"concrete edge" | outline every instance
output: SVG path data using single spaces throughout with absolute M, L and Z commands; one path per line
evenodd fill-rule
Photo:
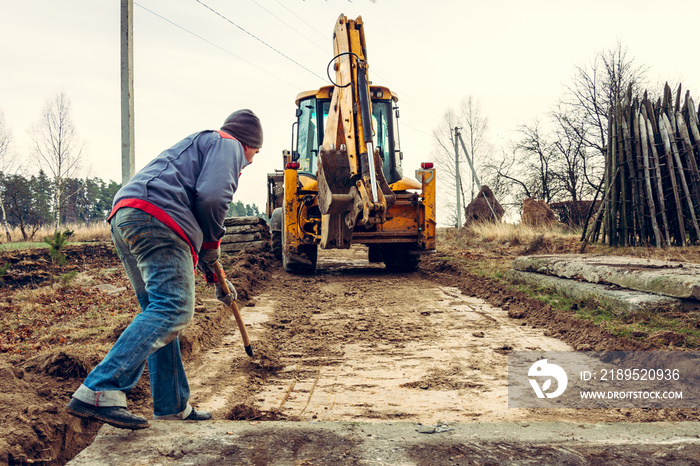
M 516 284 L 524 284 L 530 286 L 536 286 L 555 291 L 571 298 L 592 301 L 620 313 L 626 313 L 644 311 L 650 311 L 662 307 L 666 309 L 679 307 L 683 303 L 679 299 L 630 290 L 615 290 L 606 285 L 584 282 L 531 272 L 512 269 L 507 273 L 507 279 Z
M 101 429 L 94 443 L 68 463 L 69 465 L 136 464 L 180 464 L 180 459 L 190 459 L 189 464 L 211 464 L 214 459 L 221 460 L 231 453 L 248 456 L 268 450 L 280 461 L 271 464 L 291 464 L 283 451 L 275 449 L 302 439 L 319 444 L 319 448 L 331 448 L 351 451 L 356 458 L 382 460 L 386 464 L 414 464 L 405 454 L 416 446 L 447 445 L 473 444 L 488 449 L 490 444 L 567 446 L 595 445 L 600 447 L 663 445 L 700 445 L 700 424 L 696 422 L 622 423 L 513 422 L 507 423 L 445 423 L 432 426 L 407 422 L 385 423 L 371 422 L 212 421 L 197 423 L 166 421 L 154 421 L 149 429 L 133 432 L 106 426 Z
M 512 268 L 525 272 L 532 272 L 572 279 L 582 279 L 591 283 L 607 283 L 647 293 L 657 294 L 677 298 L 700 298 L 700 276 L 682 271 L 671 273 L 666 269 L 656 270 L 640 270 L 633 267 L 648 265 L 643 262 L 630 258 L 629 264 L 619 263 L 621 257 L 613 256 L 602 256 L 588 257 L 577 255 L 563 256 L 542 255 L 540 256 L 520 256 L 513 260 Z M 605 265 L 604 261 L 613 261 Z

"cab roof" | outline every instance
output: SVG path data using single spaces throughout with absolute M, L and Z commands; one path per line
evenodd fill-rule
M 319 99 L 330 99 L 334 86 L 328 85 L 329 86 L 324 86 L 316 90 L 312 90 L 301 92 L 296 96 L 295 103 L 298 106 L 301 100 L 311 97 L 315 97 Z M 399 101 L 397 94 L 396 94 L 386 87 L 382 86 L 370 85 L 370 91 L 373 95 L 377 92 L 382 92 L 383 96 L 391 96 L 391 99 L 395 102 Z M 382 98 L 389 98 L 387 97 L 379 97 Z

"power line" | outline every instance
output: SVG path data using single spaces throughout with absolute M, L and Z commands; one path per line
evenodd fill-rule
M 281 22 L 294 31 L 299 35 L 313 44 L 318 48 L 322 50 L 327 53 L 327 49 L 321 46 L 316 42 L 288 23 L 283 19 L 279 17 L 269 10 L 263 6 L 255 0 L 249 0 L 269 14 Z
M 419 106 L 408 104 L 415 108 L 421 113 L 428 117 L 424 110 L 428 111 L 434 116 L 440 117 L 440 115 L 422 102 L 414 98 L 408 94 L 404 94 L 390 83 L 378 74 L 372 73 L 378 77 L 388 86 L 393 89 L 404 98 L 411 100 Z M 316 46 L 323 50 L 316 42 L 309 38 L 294 27 L 261 5 L 255 0 L 250 0 L 270 15 L 283 23 Z M 332 43 L 328 36 L 322 33 L 312 25 L 306 21 L 285 5 L 279 0 L 274 0 L 281 6 L 322 37 L 327 41 Z M 199 0 L 195 0 L 220 16 L 233 24 L 237 27 L 269 47 L 266 43 L 212 9 Z M 297 62 L 283 54 L 281 54 L 295 63 Z M 307 69 L 307 70 L 319 77 L 319 75 Z M 280 52 L 273 48 L 274 51 Z
M 194 0 L 203 6 L 229 23 L 255 39 L 264 45 L 277 53 L 298 66 L 323 80 L 326 79 L 290 57 L 266 42 L 259 38 L 242 27 L 235 23 L 225 16 L 207 5 L 200 0 Z
M 228 50 L 193 32 L 165 17 L 134 1 L 134 5 L 135 5 L 143 9 L 157 17 L 186 32 L 230 55 L 247 64 L 271 76 L 276 79 L 285 83 L 295 88 L 298 88 L 298 86 L 258 66 Z
M 157 17 L 169 23 L 226 53 L 274 78 L 283 82 L 294 88 L 298 88 L 298 86 L 284 79 L 279 76 L 264 69 L 223 47 L 195 33 L 167 18 L 155 12 L 136 2 L 133 3 Z M 260 42 L 288 60 L 324 81 L 327 79 L 322 77 L 290 57 L 275 48 L 218 12 L 207 5 L 200 0 L 194 0 L 223 19 Z M 279 20 L 317 46 L 316 42 L 300 33 L 300 32 L 265 8 L 258 4 L 255 0 L 251 0 L 269 14 Z M 320 35 L 323 35 L 292 11 L 277 0 L 278 3 Z M 425 109 L 430 110 L 432 114 L 434 112 L 419 101 L 406 94 L 402 94 L 396 89 L 403 97 L 410 99 Z M 409 104 L 421 113 L 426 114 L 414 105 Z M 416 128 L 410 128 L 426 135 L 424 132 Z M 383 80 L 377 73 L 373 74 Z M 388 82 L 385 84 L 392 86 Z
M 278 4 L 287 10 L 301 21 L 308 26 L 309 26 L 309 28 L 317 33 L 327 41 L 331 41 L 330 40 L 327 35 L 321 32 L 312 25 L 305 20 L 294 12 L 294 11 L 290 9 L 279 0 L 275 0 Z

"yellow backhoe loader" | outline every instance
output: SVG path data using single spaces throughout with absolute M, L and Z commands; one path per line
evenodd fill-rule
M 285 270 L 292 273 L 311 273 L 315 270 L 318 246 L 324 249 L 345 249 L 356 243 L 368 245 L 370 262 L 384 262 L 387 268 L 394 271 L 410 271 L 417 267 L 421 253 L 435 251 L 435 171 L 431 163 L 424 163 L 415 173 L 416 179 L 404 177 L 401 163 L 403 158 L 399 143 L 397 95 L 385 87 L 369 84 L 363 19 L 350 20 L 342 14 L 336 23 L 333 36 L 334 57 L 331 61 L 336 76 L 331 85 L 299 94 L 296 99 L 296 121 L 293 126 L 292 150 L 283 152 L 284 170 L 268 174 L 267 214 L 271 219 L 272 250 L 281 258 Z

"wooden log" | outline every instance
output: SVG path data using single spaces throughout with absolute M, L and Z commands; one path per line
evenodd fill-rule
M 236 252 L 241 251 L 247 249 L 258 248 L 262 248 L 269 244 L 267 240 L 258 240 L 260 241 L 241 242 L 226 244 L 221 244 L 221 251 L 226 252 Z
M 580 248 L 579 253 L 583 253 L 587 244 L 591 243 L 591 238 L 597 235 L 597 230 L 596 225 L 600 225 L 601 220 L 600 218 L 605 209 L 605 205 L 609 203 L 611 195 L 611 191 L 609 188 L 604 194 L 601 202 L 601 206 L 596 213 L 594 221 L 594 228 L 591 229 L 588 234 Z M 612 186 L 617 178 L 619 174 L 619 167 L 615 172 L 614 176 L 611 177 L 611 182 L 607 184 L 608 188 Z
M 656 246 L 658 248 L 662 247 L 661 238 L 661 234 L 657 222 L 656 215 L 656 211 L 650 176 L 648 143 L 646 119 L 640 113 L 637 117 L 641 147 L 643 157 L 644 171 L 644 178 L 647 196 L 647 205 L 649 209 L 652 228 L 654 235 Z
M 652 158 L 654 162 L 654 168 L 656 173 L 657 189 L 658 196 L 661 213 L 664 237 L 667 247 L 671 246 L 669 227 L 666 210 L 666 206 L 661 173 L 658 153 L 656 147 L 654 132 L 654 127 L 649 119 L 645 118 L 643 111 L 643 115 L 647 125 L 647 135 L 649 140 Z
M 676 145 L 675 140 L 671 139 L 672 132 L 670 131 L 671 127 L 668 119 L 664 113 L 663 120 L 667 130 L 667 136 L 669 140 L 671 150 L 678 169 L 678 173 L 685 196 L 691 216 L 691 220 L 697 236 L 695 237 L 700 238 L 700 231 L 690 193 L 679 154 Z
M 603 237 L 601 242 L 605 243 L 606 240 L 605 235 L 606 226 L 610 223 L 608 222 L 609 210 L 609 205 L 607 201 L 609 196 L 610 184 L 612 178 L 611 173 L 612 165 L 611 160 L 615 158 L 615 153 L 617 145 L 616 130 L 614 125 L 615 119 L 615 113 L 612 105 L 608 112 L 608 130 L 609 140 L 605 156 L 604 172 L 603 174 L 604 194 L 594 224 L 592 241 L 597 242 L 599 239 L 600 231 L 602 225 Z M 604 212 L 602 222 L 599 220 L 600 216 L 600 212 Z
M 700 122 L 697 115 L 692 97 L 689 96 L 687 100 L 688 100 L 688 126 L 693 143 L 693 153 L 696 159 L 696 163 L 700 157 Z
M 583 229 L 580 241 L 584 241 L 587 237 L 587 233 L 589 222 L 597 200 L 599 194 L 604 183 L 604 179 L 601 179 L 601 181 L 598 185 L 593 199 L 589 208 L 585 219 L 583 223 Z M 602 210 L 602 201 L 599 207 L 598 211 Z
M 666 109 L 670 107 L 671 103 L 671 89 L 668 83 L 669 82 L 666 82 L 664 87 L 663 100 L 660 105 L 662 109 Z
M 261 240 L 263 237 L 263 233 L 259 232 L 247 234 L 225 235 L 221 240 L 221 244 L 228 244 L 242 242 L 247 242 Z
M 623 171 L 626 167 L 627 172 L 625 177 L 624 171 L 620 183 L 620 218 L 622 246 L 626 246 L 629 241 L 629 228 L 631 223 L 632 235 L 636 235 L 636 228 L 637 196 L 635 187 L 634 176 L 635 171 L 633 165 L 632 157 L 633 152 L 630 133 L 628 124 L 623 114 L 620 120 L 622 131 L 623 150 L 618 155 L 619 159 L 618 162 Z M 631 214 L 628 210 L 627 206 L 629 197 L 627 193 L 627 188 L 628 182 L 632 191 L 631 208 Z
M 676 210 L 676 216 L 678 224 L 678 228 L 677 235 L 674 235 L 676 241 L 680 241 L 680 246 L 686 246 L 686 240 L 684 220 L 682 209 L 677 183 L 674 166 L 673 156 L 671 148 L 668 128 L 665 123 L 664 114 L 660 114 L 659 121 L 659 127 L 662 140 L 671 183 L 672 192 Z
M 696 113 L 692 97 L 688 96 L 688 102 L 689 100 L 688 111 L 689 117 L 688 126 L 694 141 L 694 150 L 696 157 L 700 157 L 700 132 L 699 128 L 700 124 L 697 113 Z
M 608 238 L 608 244 L 611 246 L 617 246 L 617 198 L 618 194 L 617 185 L 617 177 L 611 177 L 610 196 L 607 213 L 608 227 L 606 230 Z M 623 149 L 622 126 L 620 122 L 621 118 L 621 105 L 618 103 L 616 110 L 615 126 L 616 130 L 616 140 L 617 144 L 616 149 L 612 154 L 616 156 L 611 158 L 610 174 L 616 173 L 620 166 L 618 163 L 619 154 Z
M 632 181 L 634 188 L 633 195 L 636 199 L 634 205 L 637 218 L 637 227 L 634 232 L 641 242 L 648 243 L 648 233 L 649 227 L 646 220 L 645 207 L 648 203 L 646 190 L 644 180 L 644 165 L 642 149 L 643 144 L 639 128 L 639 113 L 634 109 L 631 118 L 632 125 L 631 132 L 633 136 L 635 159 L 635 170 Z
M 687 127 L 685 123 L 684 118 L 680 112 L 676 112 L 676 119 L 678 127 L 679 138 L 683 147 L 683 150 L 681 154 L 681 159 L 684 159 L 685 165 L 689 167 L 690 173 L 690 185 L 692 190 L 694 205 L 698 205 L 700 201 L 700 194 L 698 190 L 698 186 L 700 182 L 700 175 L 694 154 L 693 147 Z
M 244 217 L 227 217 L 224 221 L 224 227 L 233 226 L 243 225 L 260 224 L 260 223 L 267 224 L 263 218 L 255 216 L 248 216 Z
M 655 135 L 659 134 L 659 130 L 653 103 L 648 99 L 647 93 L 645 90 L 644 97 L 642 102 L 646 110 L 647 121 L 651 123 L 653 129 L 653 133 L 649 133 Z
M 246 233 L 250 233 L 267 230 L 267 226 L 264 224 L 250 224 L 246 225 L 231 226 L 227 227 L 226 226 L 225 235 L 239 234 Z

